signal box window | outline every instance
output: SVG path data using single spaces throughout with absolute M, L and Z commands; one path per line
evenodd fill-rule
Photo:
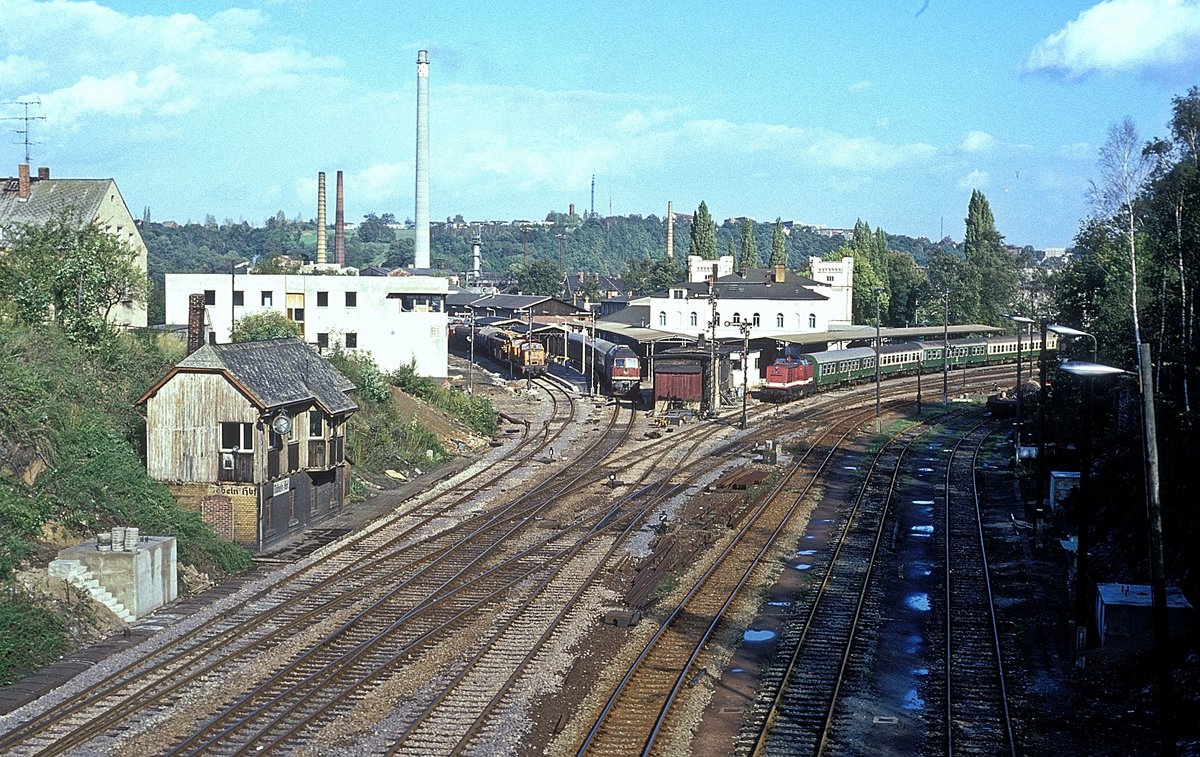
M 252 423 L 221 422 L 221 451 L 231 451 L 236 449 L 240 451 L 251 451 L 253 447 L 253 427 Z

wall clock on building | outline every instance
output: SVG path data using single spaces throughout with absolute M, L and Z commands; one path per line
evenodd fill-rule
M 290 433 L 292 426 L 292 420 L 286 412 L 282 411 L 271 420 L 271 427 L 274 432 L 281 436 L 286 436 Z

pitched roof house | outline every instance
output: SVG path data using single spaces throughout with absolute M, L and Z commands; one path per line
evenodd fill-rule
M 5 229 L 23 225 L 44 224 L 61 216 L 78 219 L 80 228 L 92 222 L 133 249 L 135 265 L 145 274 L 147 268 L 147 249 L 114 179 L 53 179 L 48 168 L 39 168 L 36 175 L 31 175 L 29 164 L 19 164 L 17 177 L 0 178 L 0 250 L 4 245 Z M 146 304 L 127 301 L 114 307 L 109 315 L 110 322 L 121 327 L 143 327 L 147 325 Z
M 137 401 L 145 407 L 147 427 L 147 466 L 150 476 L 167 484 L 183 506 L 195 510 L 223 536 L 262 551 L 340 510 L 348 501 L 350 465 L 345 456 L 346 421 L 358 407 L 349 395 L 356 387 L 313 348 L 295 338 L 256 342 L 204 345 L 176 365 Z

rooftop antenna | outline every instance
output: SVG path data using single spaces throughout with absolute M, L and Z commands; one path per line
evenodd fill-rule
M 30 139 L 30 122 L 34 120 L 46 120 L 46 116 L 31 116 L 29 112 L 30 106 L 41 106 L 40 99 L 35 99 L 31 100 L 27 100 L 9 101 L 2 104 L 7 105 L 19 105 L 23 107 L 25 113 L 21 116 L 13 117 L 5 117 L 1 120 L 20 120 L 24 122 L 24 128 L 13 130 L 15 133 L 23 135 L 24 151 L 24 160 L 25 164 L 30 164 L 30 147 L 32 143 Z

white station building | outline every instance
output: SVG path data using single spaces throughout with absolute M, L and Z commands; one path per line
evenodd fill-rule
M 288 274 L 273 275 L 239 274 L 167 274 L 165 285 L 167 324 L 185 324 L 188 320 L 188 296 L 201 292 L 205 297 L 208 343 L 228 343 L 233 322 L 248 315 L 274 311 L 282 314 L 302 327 L 302 339 L 324 350 L 339 347 L 349 352 L 369 353 L 381 369 L 389 372 L 415 361 L 417 375 L 444 379 L 448 372 L 446 297 L 449 283 L 445 278 L 426 276 L 360 276 Z
M 853 257 L 831 262 L 810 258 L 811 279 L 781 266 L 748 270 L 740 273 L 727 272 L 732 268 L 732 259 L 726 256 L 720 260 L 701 260 L 692 255 L 689 259 L 689 281 L 650 296 L 649 328 L 697 337 L 701 332 L 713 336 L 711 324 L 715 312 L 717 327 L 714 335 L 718 339 L 741 338 L 741 324 L 748 323 L 752 328 L 750 339 L 829 331 L 830 327 L 847 326 L 852 323 Z M 715 273 L 715 282 L 710 285 L 707 279 Z

